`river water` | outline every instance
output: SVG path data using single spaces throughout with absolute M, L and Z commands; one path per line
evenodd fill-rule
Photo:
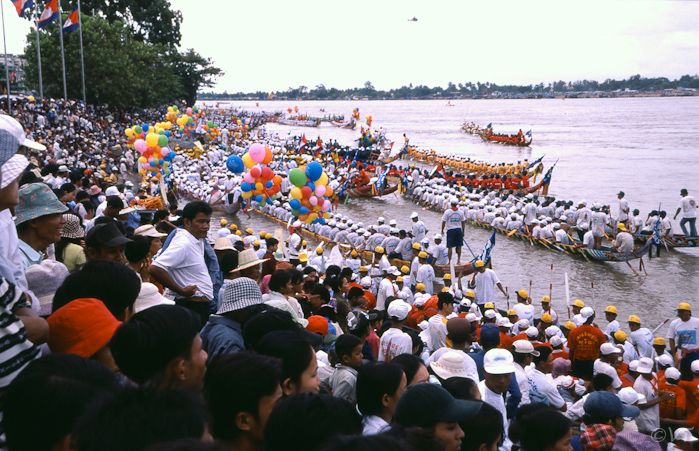
M 530 162 L 543 155 L 546 169 L 556 162 L 549 194 L 559 199 L 597 201 L 611 205 L 613 214 L 617 212 L 616 192 L 625 191 L 631 209 L 638 208 L 643 216 L 660 205 L 672 218 L 680 200 L 679 190 L 686 187 L 693 196 L 699 195 L 697 152 L 699 145 L 699 97 L 678 98 L 560 99 L 524 100 L 456 100 L 453 107 L 445 107 L 446 101 L 358 101 L 266 102 L 221 102 L 219 107 L 233 106 L 255 111 L 284 110 L 298 106 L 299 112 L 311 115 L 344 114 L 347 119 L 354 108 L 359 108 L 363 124 L 366 114 L 373 117 L 372 129 L 384 128 L 389 138 L 401 146 L 404 132 L 410 139 L 410 143 L 446 155 L 463 155 L 492 162 L 514 162 L 528 158 Z M 630 314 L 640 315 L 645 327 L 654 328 L 667 318 L 673 318 L 678 302 L 696 303 L 699 281 L 699 250 L 686 249 L 661 253 L 661 258 L 644 261 L 648 275 L 635 276 L 625 263 L 589 263 L 580 257 L 570 257 L 497 234 L 492 267 L 513 298 L 517 290 L 527 288 L 538 309 L 541 297 L 548 294 L 552 284 L 552 306 L 563 318 L 567 318 L 564 274 L 568 273 L 571 302 L 578 297 L 598 311 L 597 322 L 603 328 L 606 324 L 602 311 L 609 304 L 617 306 L 622 328 L 628 331 L 625 322 Z M 340 212 L 369 225 L 379 216 L 397 220 L 399 227 L 410 229 L 409 213 L 418 210 L 431 235 L 439 231 L 441 217 L 438 213 L 421 210 L 410 201 L 391 194 L 382 198 L 356 201 L 340 208 Z M 460 125 L 467 121 L 484 126 L 492 122 L 495 132 L 510 133 L 532 130 L 533 142 L 530 148 L 516 148 L 485 143 L 478 137 L 460 132 Z M 267 129 L 282 136 L 305 133 L 308 139 L 334 139 L 343 144 L 349 144 L 360 135 L 359 130 L 343 130 L 323 123 L 319 128 L 297 128 L 268 123 Z M 467 225 L 465 237 L 473 252 L 478 254 L 491 233 Z M 271 231 L 273 224 L 253 214 L 251 221 L 247 217 L 227 218 L 254 229 Z M 496 293 L 496 307 L 507 308 L 504 296 Z M 678 221 L 673 221 L 674 230 L 680 231 Z M 667 324 L 655 335 L 664 334 Z M 637 272 L 639 261 L 631 262 Z

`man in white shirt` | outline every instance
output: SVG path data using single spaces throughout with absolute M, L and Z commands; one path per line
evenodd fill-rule
M 428 322 L 428 330 L 431 338 L 432 352 L 446 346 L 447 326 L 446 328 L 447 317 L 453 313 L 454 309 L 454 299 L 450 292 L 442 292 L 438 294 L 438 301 L 437 303 L 438 313 L 431 317 Z
M 414 212 L 410 215 L 413 222 L 412 232 L 413 236 L 413 243 L 420 243 L 427 233 L 427 229 L 424 222 L 420 221 L 418 217 L 418 213 Z
M 442 235 L 438 234 L 434 236 L 435 246 L 431 248 L 431 252 L 434 260 L 434 264 L 438 266 L 443 266 L 448 265 L 451 260 L 450 255 L 451 251 L 442 243 Z
M 646 397 L 646 403 L 639 405 L 641 413 L 636 420 L 639 432 L 650 434 L 660 427 L 659 407 L 659 403 L 671 400 L 672 394 L 668 392 L 659 392 L 657 376 L 652 372 L 654 364 L 652 358 L 644 357 L 639 360 L 639 362 L 637 370 L 640 374 L 636 380 L 633 387 L 636 392 Z
M 513 344 L 514 373 L 522 396 L 520 404 L 521 405 L 529 404 L 531 402 L 529 397 L 530 387 L 529 380 L 525 370 L 533 361 L 533 357 L 537 357 L 541 354 L 533 348 L 532 343 L 527 340 L 516 340 Z
M 302 225 L 300 221 L 296 220 L 291 227 L 291 235 L 289 238 L 289 244 L 288 248 L 289 260 L 292 265 L 297 266 L 300 262 L 299 258 L 299 254 L 301 250 L 303 241 L 298 231 Z
M 390 316 L 392 321 L 391 326 L 382 336 L 380 341 L 378 361 L 390 361 L 396 356 L 404 353 L 411 354 L 413 349 L 411 336 L 401 331 L 406 319 L 411 310 L 411 306 L 402 300 L 393 300 L 390 304 L 387 310 L 388 315 Z
M 208 204 L 202 201 L 195 201 L 186 205 L 182 213 L 184 228 L 178 229 L 168 246 L 157 256 L 149 270 L 151 276 L 162 285 L 175 293 L 175 302 L 196 312 L 201 316 L 204 325 L 208 319 L 210 302 L 213 298 L 213 285 L 205 259 L 205 241 L 209 229 L 212 210 Z
M 483 361 L 483 368 L 484 380 L 480 381 L 478 385 L 482 401 L 490 405 L 498 410 L 502 414 L 504 431 L 502 445 L 498 447 L 498 451 L 510 451 L 512 447 L 512 443 L 508 436 L 508 424 L 506 407 L 503 395 L 507 390 L 512 376 L 515 371 L 512 354 L 507 350 L 494 348 L 485 353 Z
M 610 305 L 605 310 L 605 316 L 608 324 L 604 332 L 607 337 L 609 342 L 613 344 L 613 337 L 616 332 L 620 330 L 620 323 L 616 320 L 617 316 L 617 307 Z
M 473 278 L 468 283 L 469 288 L 475 288 L 476 296 L 475 301 L 483 313 L 485 303 L 490 302 L 494 302 L 494 289 L 496 285 L 507 299 L 509 299 L 509 295 L 503 288 L 496 274 L 490 269 L 486 269 L 483 261 L 477 260 L 474 265 L 476 272 Z
M 625 193 L 621 190 L 617 195 L 619 202 L 619 211 L 617 219 L 618 223 L 623 223 L 626 225 L 629 218 L 629 209 L 628 200 L 624 199 Z
M 696 224 L 696 210 L 698 207 L 696 200 L 693 196 L 689 196 L 687 189 L 682 189 L 680 193 L 682 198 L 673 219 L 676 219 L 678 214 L 682 211 L 682 218 L 680 222 L 680 226 L 682 229 L 685 237 L 697 237 L 695 222 Z M 685 226 L 688 221 L 690 225 L 690 229 L 689 234 Z
M 621 349 L 610 343 L 603 343 L 600 348 L 600 357 L 593 363 L 593 375 L 601 374 L 605 374 L 611 377 L 613 381 L 611 386 L 617 391 L 621 388 L 622 383 L 615 368 L 611 365 L 617 360 L 618 356 L 621 352 Z
M 420 265 L 416 277 L 416 283 L 424 283 L 426 292 L 433 296 L 434 292 L 434 285 L 435 275 L 433 267 L 427 263 L 427 252 L 421 251 L 418 255 L 419 263 Z
M 400 271 L 394 266 L 390 266 L 387 271 L 387 275 L 379 284 L 377 296 L 376 310 L 385 310 L 385 302 L 388 297 L 396 296 L 396 287 L 394 283 L 395 279 L 400 275 Z
M 628 337 L 628 339 L 635 348 L 639 355 L 639 357 L 652 357 L 653 351 L 652 345 L 654 337 L 651 331 L 647 328 L 641 327 L 641 321 L 639 317 L 635 315 L 630 315 L 628 322 L 628 326 L 631 331 Z
M 527 375 L 530 387 L 529 395 L 531 402 L 542 402 L 557 410 L 564 412 L 567 410 L 566 403 L 558 391 L 556 386 L 550 374 L 553 368 L 552 350 L 548 346 L 542 345 L 536 348 L 540 355 L 534 357 L 533 362 L 535 366 L 527 371 Z
M 451 202 L 451 208 L 446 210 L 442 217 L 442 221 L 441 232 L 444 233 L 445 224 L 447 229 L 446 236 L 447 236 L 448 260 L 450 263 L 452 255 L 452 249 L 456 247 L 457 257 L 457 265 L 460 265 L 461 250 L 463 242 L 463 238 L 465 225 L 465 218 L 462 211 L 458 207 L 458 201 L 456 198 L 452 198 Z
M 513 308 L 517 313 L 519 319 L 525 319 L 532 323 L 534 318 L 534 307 L 530 303 L 530 299 L 526 290 L 522 289 L 517 292 L 517 299 L 518 303 L 513 306 Z
M 672 321 L 666 334 L 670 347 L 670 352 L 674 357 L 680 351 L 680 360 L 678 368 L 686 374 L 689 374 L 689 369 L 692 362 L 698 358 L 699 344 L 697 337 L 699 337 L 699 319 L 692 317 L 691 310 L 691 305 L 687 303 L 680 303 L 677 308 L 677 314 L 678 318 Z

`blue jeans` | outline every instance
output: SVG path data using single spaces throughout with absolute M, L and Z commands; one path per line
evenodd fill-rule
M 686 237 L 690 236 L 694 237 L 697 236 L 695 224 L 696 220 L 696 218 L 682 218 L 680 222 L 680 225 L 682 229 L 685 236 Z M 688 221 L 690 225 L 690 232 L 688 235 L 687 229 L 686 231 L 685 225 Z

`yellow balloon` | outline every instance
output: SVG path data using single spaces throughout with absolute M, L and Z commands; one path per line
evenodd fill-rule
M 326 173 L 324 171 L 321 176 L 315 183 L 316 187 L 318 185 L 323 185 L 323 186 L 327 185 L 328 181 L 328 177 Z
M 132 129 L 131 128 L 127 128 L 125 131 L 126 136 L 131 137 L 132 137 L 134 133 Z
M 262 183 L 256 183 L 255 186 L 258 191 L 261 191 L 264 187 Z
M 253 161 L 248 153 L 245 153 L 242 159 L 246 168 L 252 168 L 256 163 Z
M 323 214 L 324 219 L 331 219 L 332 216 L 330 212 L 327 212 Z
M 292 198 L 299 199 L 299 200 L 302 199 L 303 196 L 300 188 L 299 187 L 295 187 L 290 190 L 290 194 Z
M 252 192 L 250 191 L 246 192 L 242 192 L 241 195 L 243 198 L 248 199 L 252 197 Z
M 158 143 L 158 135 L 155 133 L 148 133 L 146 137 L 146 143 L 148 147 L 155 147 Z
M 144 164 L 148 162 L 147 158 L 143 156 L 142 156 L 138 159 L 139 163 Z
M 317 213 L 310 213 L 307 219 L 307 220 L 309 223 L 312 222 L 318 218 L 318 217 Z

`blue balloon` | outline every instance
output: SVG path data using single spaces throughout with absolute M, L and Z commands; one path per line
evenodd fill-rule
M 300 206 L 299 212 L 302 214 L 308 214 L 310 211 L 307 207 L 303 206 L 301 208 Z
M 323 167 L 320 163 L 313 161 L 306 166 L 305 173 L 309 180 L 313 181 L 317 181 L 321 176 L 323 171 Z
M 245 166 L 243 162 L 242 158 L 236 155 L 230 155 L 226 161 L 226 165 L 229 171 L 236 173 L 241 173 L 245 170 Z
M 170 151 L 168 155 L 168 157 L 170 160 L 174 159 L 174 158 L 176 155 L 177 154 L 173 151 Z
M 243 192 L 247 192 L 251 191 L 251 185 L 245 182 L 244 181 L 241 185 L 241 189 Z
M 147 132 L 149 129 L 149 125 L 147 124 L 143 124 L 142 127 L 141 126 L 143 132 Z
M 273 201 L 271 198 L 267 198 L 266 201 L 267 204 L 270 205 L 274 202 Z
M 273 184 L 273 182 L 271 181 L 267 181 L 265 185 L 267 189 L 268 189 L 272 188 Z
M 310 187 L 310 188 L 314 193 L 315 191 L 315 185 L 314 183 L 309 181 L 304 185 Z
M 255 200 L 259 203 L 261 203 L 262 202 L 264 198 L 263 195 L 260 195 L 256 196 Z
M 300 201 L 296 199 L 291 199 L 289 202 L 289 204 L 293 211 L 294 210 L 299 210 L 301 207 Z

